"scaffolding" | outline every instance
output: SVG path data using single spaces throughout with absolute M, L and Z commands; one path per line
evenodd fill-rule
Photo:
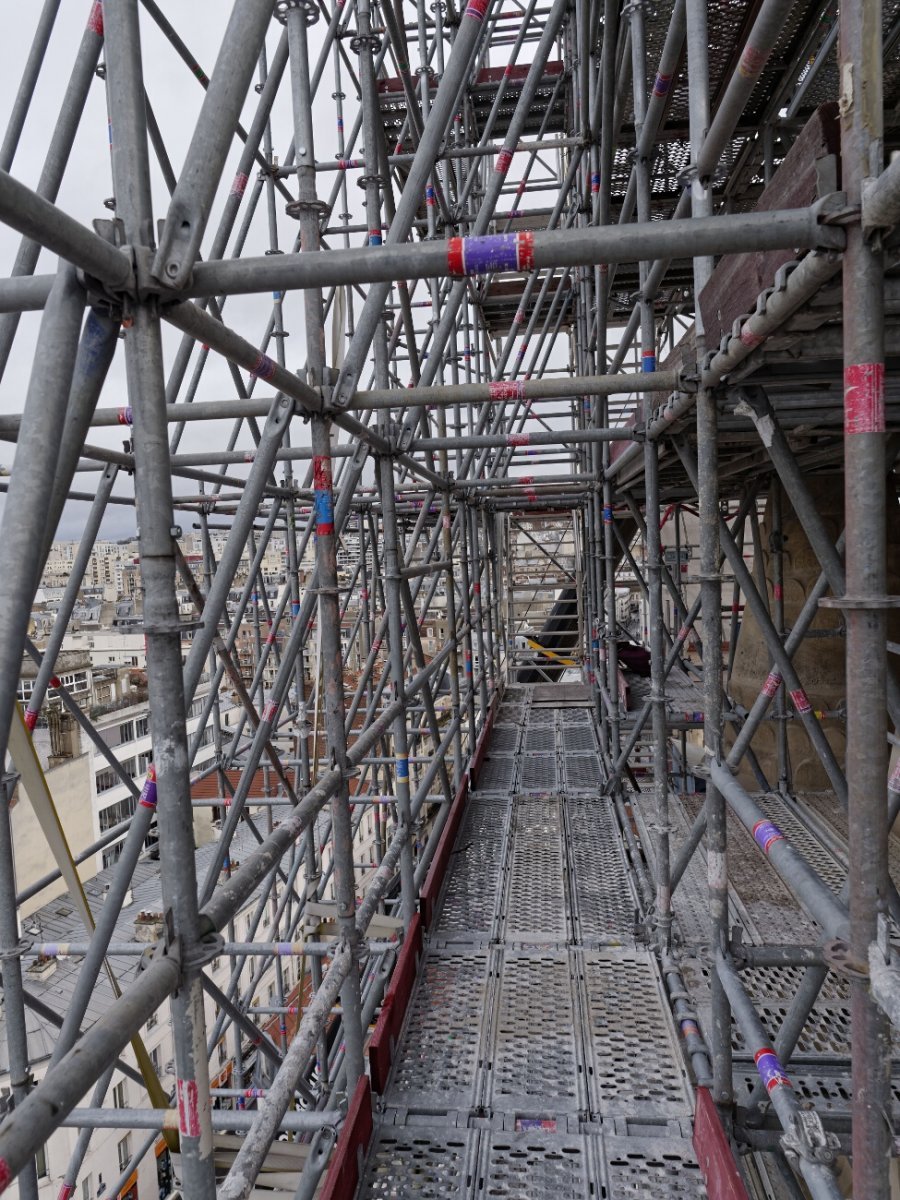
M 44 110 L 50 49 L 71 32 L 71 6 L 49 0 L 20 16 L 32 39 L 0 148 L 0 221 L 22 241 L 0 289 L 0 372 L 34 355 L 24 405 L 4 385 L 0 437 L 16 446 L 0 524 L 0 945 L 4 1038 L 0 1185 L 29 1200 L 48 1194 L 43 1147 L 71 1128 L 58 1195 L 74 1196 L 96 1130 L 131 1131 L 105 1196 L 129 1196 L 140 1162 L 166 1149 L 186 1200 L 406 1195 L 810 1197 L 893 1196 L 899 1085 L 890 1060 L 900 1008 L 895 820 L 900 808 L 898 641 L 900 394 L 889 375 L 900 327 L 898 148 L 900 3 L 816 1 L 470 0 L 237 0 L 216 16 L 216 60 L 208 75 L 179 32 L 180 6 L 156 0 L 87 1 L 55 122 Z M 136 780 L 57 672 L 93 546 L 116 505 L 136 520 L 152 765 Z M 32 737 L 46 719 L 58 754 L 73 723 L 128 793 L 128 816 L 110 828 L 67 833 Z M 51 630 L 35 644 L 31 611 L 61 519 L 77 499 L 88 511 Z M 12 813 L 24 786 L 52 859 L 49 874 L 18 887 Z M 67 889 L 75 921 L 63 945 L 31 932 L 19 912 L 52 886 Z M 110 176 L 89 182 L 78 163 L 101 97 L 109 126 Z M 47 156 L 31 185 L 15 174 L 23 137 L 42 130 Z M 141 1040 L 164 1011 L 175 1054 L 169 1076 Z M 65 1009 L 42 991 L 42 972 L 66 958 Z M 160 907 L 134 923 L 127 906 L 153 875 Z M 77 866 L 115 848 L 97 886 L 81 885 Z M 159 99 L 178 69 L 186 126 Z M 139 1086 L 142 1104 L 123 1108 L 112 1096 L 120 1075 Z M 818 667 L 836 648 L 840 679 L 827 697 Z M 197 845 L 197 810 L 216 813 L 215 838 Z M 202 554 L 184 552 L 186 524 L 198 530 Z

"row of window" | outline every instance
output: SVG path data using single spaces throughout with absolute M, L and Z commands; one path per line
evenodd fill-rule
M 126 1134 L 117 1144 L 117 1159 L 120 1172 L 124 1172 L 132 1157 L 132 1141 L 131 1134 Z M 38 1150 L 35 1156 L 37 1175 L 39 1179 L 47 1179 L 50 1175 L 47 1143 Z M 93 1176 L 89 1173 L 82 1178 L 80 1190 L 82 1200 L 94 1200 L 95 1193 Z M 105 1190 L 101 1175 L 98 1179 L 98 1186 L 101 1193 Z
M 152 760 L 152 752 L 148 750 L 127 759 L 119 760 L 124 771 L 130 778 L 135 779 L 143 778 L 147 771 Z M 95 774 L 96 790 L 98 795 L 117 787 L 121 782 L 119 775 L 110 767 L 104 767 Z M 203 731 L 200 746 L 207 746 L 213 743 L 214 737 L 214 731 L 211 727 Z
M 128 759 L 120 760 L 120 764 L 126 774 L 134 780 L 145 775 L 152 759 L 152 755 L 149 750 Z M 110 767 L 105 767 L 96 773 L 96 788 L 98 795 L 119 785 L 121 781 L 119 775 Z
M 86 671 L 76 671 L 58 676 L 61 682 L 71 693 L 76 694 L 88 690 L 88 675 Z M 29 700 L 33 694 L 35 679 L 20 679 L 17 691 L 18 700 L 25 702 Z
M 118 740 L 107 744 L 124 744 L 149 735 L 149 716 L 128 719 L 117 726 Z M 205 697 L 193 700 L 187 719 L 198 717 L 202 714 L 205 704 Z M 109 729 L 107 736 L 113 731 Z
M 130 795 L 123 800 L 100 811 L 99 820 L 101 833 L 107 831 L 134 814 L 136 806 L 135 798 Z
M 118 744 L 123 744 L 149 735 L 149 716 L 135 718 L 119 724 L 118 729 Z

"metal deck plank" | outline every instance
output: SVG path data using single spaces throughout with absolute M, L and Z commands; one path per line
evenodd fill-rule
M 506 949 L 500 962 L 491 1062 L 489 1104 L 493 1110 L 540 1118 L 583 1111 L 587 1106 L 585 1071 L 576 1039 L 577 967 L 566 951 L 518 952 Z
M 654 960 L 646 951 L 609 950 L 584 952 L 584 981 L 588 1044 L 593 1057 L 593 1108 L 604 1118 L 616 1115 L 659 1121 L 693 1112 L 689 1085 L 668 1005 L 664 1000 Z
M 452 1109 L 469 1109 L 474 1105 L 483 1036 L 487 1018 L 489 985 L 487 950 L 429 952 L 425 957 L 400 1040 L 387 1094 L 387 1102 L 398 1107 L 411 1107 L 423 1112 L 446 1112 Z
M 514 799 L 511 831 L 510 862 L 504 906 L 506 940 L 542 943 L 567 941 L 571 934 L 564 874 L 565 856 L 562 844 L 562 814 L 559 800 L 555 798 L 519 796 Z

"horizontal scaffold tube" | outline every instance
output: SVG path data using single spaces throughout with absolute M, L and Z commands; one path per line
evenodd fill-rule
M 38 242 L 45 248 L 114 289 L 127 289 L 134 284 L 131 264 L 127 255 L 110 244 L 98 235 L 4 171 L 0 171 L 0 220 L 24 236 Z M 16 286 L 21 287 L 25 280 L 15 280 Z M 34 285 L 25 285 L 26 294 Z
M 138 1129 L 177 1130 L 179 1126 L 179 1109 L 116 1109 L 94 1108 L 90 1109 L 76 1109 L 59 1124 L 64 1127 L 108 1129 Z M 300 1110 L 283 1115 L 279 1124 L 280 1130 L 295 1132 L 311 1132 L 327 1126 L 336 1127 L 343 1121 L 344 1113 L 339 1110 L 327 1110 L 311 1111 Z M 255 1112 L 215 1109 L 212 1114 L 213 1129 L 245 1133 L 251 1126 L 256 1116 Z M 246 1097 L 246 1093 L 234 1088 L 233 1095 Z
M 183 295 L 201 297 L 451 276 L 458 277 L 561 267 L 702 255 L 785 249 L 843 248 L 846 234 L 839 227 L 820 224 L 820 206 L 805 209 L 781 210 L 674 221 L 532 233 L 524 232 L 356 249 L 334 250 L 322 253 L 256 257 L 197 264 Z
M 483 449 L 540 446 L 555 446 L 573 443 L 588 443 L 610 441 L 631 441 L 638 437 L 634 429 L 624 427 L 618 428 L 561 429 L 503 434 L 462 435 L 443 438 L 423 438 L 414 440 L 411 445 L 412 451 L 422 451 L 446 449 Z
M 778 875 L 805 907 L 829 937 L 847 938 L 848 933 L 848 919 L 847 910 L 784 835 L 766 816 L 755 800 L 746 792 L 727 767 L 714 761 L 709 764 L 711 781 L 725 798 L 734 813 L 751 835 Z
M 428 387 L 377 389 L 357 392 L 348 408 L 352 410 L 364 410 L 418 406 L 443 407 L 466 403 L 490 403 L 516 399 L 562 401 L 596 395 L 623 395 L 648 392 L 673 392 L 690 383 L 676 372 L 662 371 L 642 374 L 623 374 L 493 382 Z M 271 408 L 271 397 L 236 397 L 231 399 L 188 403 L 173 403 L 165 406 L 169 423 L 193 422 L 267 416 Z M 133 414 L 129 406 L 96 408 L 89 422 L 93 428 L 133 424 Z M 0 438 L 14 435 L 21 423 L 21 415 L 0 415 Z M 311 401 L 310 390 L 295 378 L 304 397 Z
M 405 389 L 375 389 L 357 392 L 347 408 L 361 410 L 424 405 L 440 407 L 463 403 L 486 403 L 525 399 L 559 400 L 598 395 L 623 395 L 647 392 L 670 392 L 684 386 L 685 382 L 676 371 L 659 371 L 637 374 L 623 374 L 469 383 L 446 386 L 412 387 Z

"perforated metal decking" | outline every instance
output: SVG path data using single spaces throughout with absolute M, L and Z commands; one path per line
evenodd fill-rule
M 452 855 L 448 877 L 400 1039 L 359 1194 L 365 1200 L 386 1197 L 496 1197 L 565 1200 L 706 1196 L 691 1146 L 692 1094 L 654 958 L 634 937 L 637 902 L 611 803 L 599 795 L 602 778 L 590 709 L 541 701 L 539 689 L 508 689 Z

